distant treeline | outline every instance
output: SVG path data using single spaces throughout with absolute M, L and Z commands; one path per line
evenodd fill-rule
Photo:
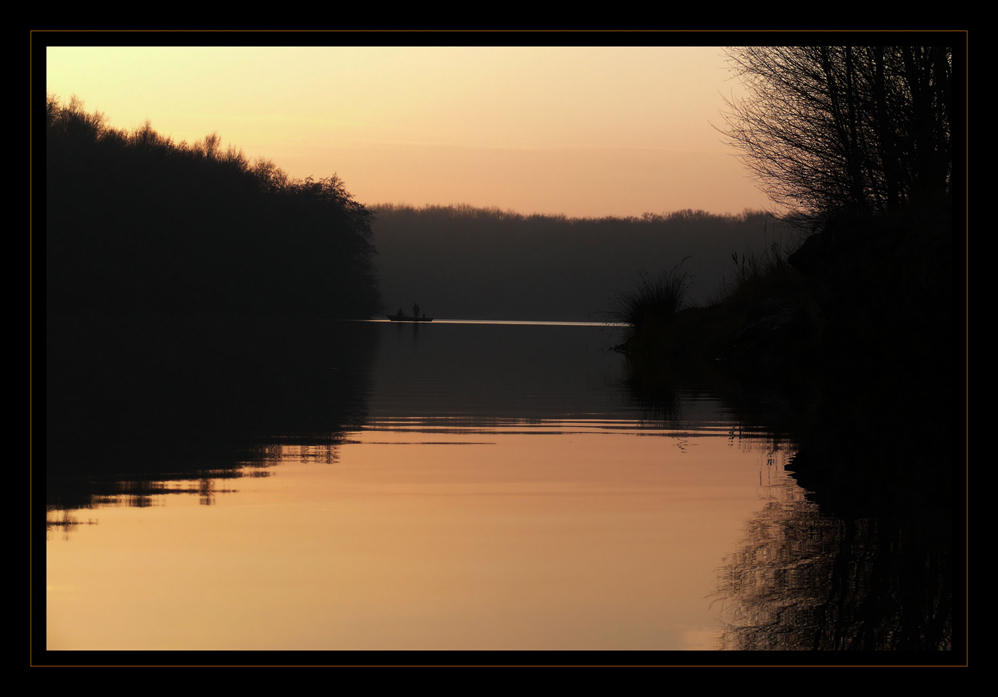
M 417 302 L 428 317 L 581 321 L 602 319 L 615 294 L 632 288 L 639 273 L 655 274 L 679 266 L 692 277 L 691 301 L 705 304 L 718 295 L 724 283 L 733 274 L 732 255 L 792 243 L 793 231 L 763 211 L 746 211 L 739 215 L 718 215 L 691 210 L 624 218 L 570 218 L 563 216 L 523 215 L 494 208 L 476 208 L 464 205 L 416 207 L 390 204 L 370 206 L 376 217 L 372 227 L 377 248 L 382 295 L 391 313 Z
M 231 146 L 223 151 L 215 133 L 194 144 L 172 142 L 146 125 L 128 132 L 111 128 L 102 113 L 87 114 L 75 97 L 66 105 L 50 94 L 46 106 L 46 306 L 55 315 L 120 315 L 334 317 L 367 317 L 381 308 L 374 268 L 369 212 L 353 199 L 336 176 L 318 180 L 294 180 L 268 160 L 251 163 Z

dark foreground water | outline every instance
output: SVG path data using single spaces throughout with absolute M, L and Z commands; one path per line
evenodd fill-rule
M 686 386 L 650 397 L 628 383 L 624 358 L 608 348 L 620 341 L 619 329 L 591 325 L 437 322 L 421 325 L 373 322 L 291 324 L 66 324 L 49 326 L 47 444 L 46 642 L 48 650 L 625 650 L 658 651 L 774 650 L 869 651 L 900 649 L 945 653 L 951 647 L 953 602 L 948 533 L 917 517 L 839 514 L 797 483 L 795 442 L 711 391 Z

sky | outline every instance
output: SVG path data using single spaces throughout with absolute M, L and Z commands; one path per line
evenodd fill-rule
M 355 47 L 115 46 L 49 46 L 46 55 L 46 91 L 65 100 L 77 95 L 87 111 L 102 111 L 112 127 L 130 130 L 149 122 L 159 134 L 190 143 L 217 132 L 224 146 L 233 145 L 252 160 L 268 159 L 292 176 L 323 178 L 335 173 L 362 204 L 467 205 L 573 217 L 633 216 L 692 208 L 720 214 L 774 208 L 717 128 L 723 125 L 724 100 L 743 94 L 719 47 L 636 46 L 379 46 Z

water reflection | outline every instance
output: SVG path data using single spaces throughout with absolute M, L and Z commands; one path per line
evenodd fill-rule
M 741 433 L 768 433 L 772 443 L 770 463 L 791 476 L 771 479 L 766 505 L 746 522 L 744 538 L 725 558 L 713 597 L 725 626 L 718 648 L 729 650 L 854 652 L 899 651 L 932 655 L 928 662 L 940 660 L 938 652 L 955 649 L 954 617 L 953 516 L 950 485 L 954 479 L 947 409 L 939 403 L 943 392 L 912 381 L 884 381 L 869 386 L 817 374 L 809 392 L 799 392 L 791 399 L 784 393 L 728 382 L 713 372 L 694 365 L 685 374 L 673 367 L 631 366 L 627 379 L 635 398 L 667 419 L 677 411 L 684 383 L 707 385 L 723 398 Z
M 112 505 L 146 507 L 168 495 L 195 494 L 205 506 L 214 502 L 216 495 L 232 490 L 220 482 L 268 475 L 267 469 L 282 458 L 281 445 L 301 443 L 324 450 L 326 459 L 335 458 L 335 445 L 343 439 L 343 429 L 363 420 L 370 362 L 375 350 L 378 333 L 342 323 L 292 323 L 279 321 L 175 319 L 50 318 L 47 325 L 45 453 L 48 525 L 67 530 L 66 511 Z
M 946 649 L 952 642 L 952 591 L 946 535 L 938 532 L 949 514 L 920 507 L 920 516 L 868 505 L 849 511 L 806 463 L 843 457 L 826 436 L 794 434 L 777 397 L 763 395 L 763 410 L 696 375 L 652 388 L 628 379 L 612 328 L 501 325 L 395 325 L 357 322 L 322 326 L 128 327 L 57 334 L 50 373 L 49 524 L 59 542 L 49 550 L 49 583 L 49 607 L 52 648 L 291 649 L 639 649 L 829 650 Z M 80 630 L 100 623 L 100 637 Z
M 724 566 L 718 594 L 723 603 L 726 626 L 722 648 L 737 650 L 880 651 L 887 650 L 931 651 L 953 649 L 951 560 L 944 547 L 934 547 L 923 532 L 893 520 L 867 518 L 845 520 L 822 514 L 818 505 L 806 499 L 803 490 L 786 482 L 780 498 L 769 503 L 749 524 L 745 541 Z

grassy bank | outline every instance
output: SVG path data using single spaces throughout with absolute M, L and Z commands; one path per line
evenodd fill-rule
M 748 377 L 772 380 L 775 372 L 791 358 L 795 364 L 806 362 L 822 329 L 822 319 L 816 311 L 816 302 L 804 276 L 787 262 L 787 252 L 774 245 L 762 252 L 733 254 L 730 280 L 726 279 L 711 302 L 700 305 L 689 303 L 689 277 L 677 268 L 653 280 L 643 279 L 630 291 L 620 294 L 611 318 L 631 325 L 631 330 L 619 349 L 628 355 L 633 370 L 648 380 L 660 380 L 677 371 L 688 373 L 692 370 L 702 373 L 735 370 Z

